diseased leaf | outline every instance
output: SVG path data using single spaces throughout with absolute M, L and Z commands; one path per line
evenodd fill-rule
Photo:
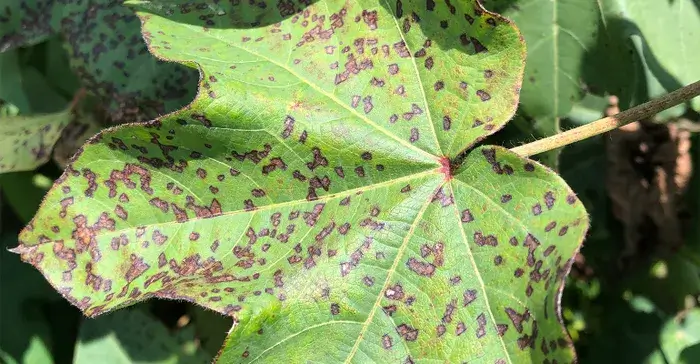
M 50 156 L 54 144 L 59 138 L 64 127 L 70 122 L 71 114 L 71 107 L 57 113 L 32 116 L 17 116 L 0 118 L 0 173 L 16 171 L 26 171 L 31 170 L 45 163 Z
M 86 319 L 81 325 L 78 342 L 75 351 L 74 364 L 91 364 L 95 363 L 114 364 L 175 364 L 179 363 L 204 364 L 210 363 L 211 359 L 195 346 L 193 339 L 192 330 L 184 329 L 177 333 L 170 333 L 164 325 L 152 316 L 138 309 L 126 309 L 98 319 Z
M 82 107 L 75 111 L 72 121 L 63 130 L 54 148 L 52 158 L 58 165 L 64 168 L 70 159 L 81 147 L 89 138 L 97 134 L 103 127 L 105 120 L 104 110 L 93 102 L 93 103 L 86 102 Z
M 0 173 L 31 170 L 46 162 L 51 153 L 54 144 L 60 136 L 63 129 L 70 121 L 71 115 L 71 108 L 65 108 L 69 101 L 51 88 L 42 74 L 33 67 L 20 62 L 18 52 L 10 51 L 0 54 L 0 106 Z
M 524 46 L 516 28 L 502 17 L 484 11 L 476 1 L 448 2 L 366 1 L 196 4 L 139 3 L 144 36 L 153 52 L 164 59 L 198 64 L 202 73 L 199 97 L 187 108 L 145 125 L 130 125 L 106 131 L 92 139 L 48 194 L 36 217 L 23 232 L 16 252 L 39 269 L 65 297 L 91 317 L 152 297 L 188 300 L 239 320 L 219 355 L 220 363 L 262 361 L 272 362 L 386 362 L 424 360 L 458 362 L 477 359 L 486 363 L 571 362 L 574 353 L 558 320 L 558 299 L 564 278 L 588 224 L 584 208 L 564 182 L 550 170 L 499 147 L 488 146 L 462 152 L 501 127 L 514 114 L 523 70 Z
M 126 8 L 121 0 L 71 1 L 48 2 L 40 0 L 9 1 L 3 9 L 9 20 L 0 22 L 0 51 L 41 42 L 56 34 L 60 34 L 65 40 L 64 47 L 68 53 L 71 66 L 85 88 L 91 93 L 101 98 L 108 109 L 111 119 L 116 123 L 148 120 L 180 108 L 192 99 L 196 85 L 196 71 L 182 65 L 158 61 L 148 52 L 139 32 L 139 22 L 131 9 Z

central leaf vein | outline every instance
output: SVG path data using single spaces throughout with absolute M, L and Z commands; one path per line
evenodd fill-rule
M 372 307 L 366 320 L 363 325 L 361 330 L 350 353 L 345 361 L 345 364 L 349 363 L 351 361 L 358 349 L 360 344 L 363 340 L 364 335 L 369 327 L 378 309 L 381 305 L 383 294 L 388 287 L 406 248 L 418 224 L 421 220 L 423 215 L 432 201 L 433 195 L 431 192 L 426 200 L 426 202 L 422 205 L 410 227 L 400 246 L 393 263 L 387 273 L 387 276 Z
M 327 92 L 316 84 L 308 80 L 301 75 L 285 65 L 275 61 L 252 50 L 244 48 L 237 44 L 209 34 L 209 37 L 214 39 L 227 45 L 241 50 L 247 52 L 252 55 L 265 60 L 270 63 L 288 72 L 292 75 L 311 87 L 320 94 L 328 98 L 338 105 L 345 109 L 350 113 L 373 128 L 382 133 L 407 148 L 428 156 L 432 159 L 436 159 L 437 157 L 415 146 L 391 133 L 337 98 L 334 94 Z M 195 26 L 187 26 L 192 30 L 196 30 Z

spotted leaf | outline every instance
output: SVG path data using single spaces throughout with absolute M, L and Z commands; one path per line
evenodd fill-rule
M 46 1 L 42 0 L 23 0 L 19 1 L 7 1 L 0 10 L 0 51 L 31 45 L 47 40 L 50 36 L 58 34 L 64 39 L 63 45 L 68 55 L 71 67 L 83 86 L 92 94 L 100 98 L 114 123 L 147 120 L 178 109 L 191 100 L 196 86 L 196 71 L 181 65 L 157 61 L 148 51 L 139 32 L 139 21 L 133 11 L 122 4 L 123 0 Z
M 31 170 L 43 164 L 50 158 L 54 143 L 60 138 L 63 129 L 71 122 L 71 110 L 67 109 L 60 112 L 49 114 L 30 116 L 0 116 L 0 173 L 16 171 L 24 171 Z
M 145 37 L 152 52 L 163 59 L 198 65 L 202 74 L 198 98 L 185 109 L 144 125 L 130 125 L 106 131 L 91 140 L 50 191 L 37 216 L 22 233 L 18 254 L 38 268 L 61 293 L 90 317 L 152 297 L 188 300 L 237 319 L 239 325 L 230 333 L 219 355 L 219 362 L 412 362 L 420 360 L 497 362 L 572 362 L 573 351 L 558 319 L 558 300 L 569 263 L 587 228 L 586 211 L 565 183 L 548 169 L 499 147 L 472 147 L 507 122 L 516 109 L 524 61 L 524 45 L 515 26 L 472 1 L 240 2 L 212 4 L 137 3 Z

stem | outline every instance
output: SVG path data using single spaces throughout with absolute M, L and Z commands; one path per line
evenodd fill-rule
M 74 111 L 77 106 L 81 100 L 82 100 L 86 93 L 86 92 L 85 88 L 80 88 L 75 94 L 69 105 L 69 110 Z
M 658 98 L 619 113 L 561 133 L 510 149 L 511 151 L 525 157 L 534 155 L 555 149 L 601 134 L 608 132 L 617 128 L 636 121 L 650 117 L 664 110 L 687 101 L 699 95 L 700 95 L 700 80 L 674 91 L 668 94 Z

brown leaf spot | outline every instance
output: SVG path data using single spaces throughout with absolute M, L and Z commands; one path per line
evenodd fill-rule
M 477 291 L 475 290 L 469 289 L 471 290 L 466 290 L 463 295 L 463 306 L 467 306 L 475 300 L 477 299 Z
M 149 265 L 145 263 L 143 257 L 139 257 L 132 253 L 130 256 L 131 265 L 126 272 L 124 277 L 128 284 L 130 283 L 143 274 L 149 267 Z
M 414 127 L 415 128 L 411 128 L 410 134 L 411 133 L 409 140 L 412 143 L 414 143 L 419 140 L 420 137 L 418 129 Z
M 486 245 L 495 247 L 498 246 L 498 242 L 497 238 L 493 235 L 489 235 L 485 236 L 480 232 L 478 231 L 474 233 L 474 235 L 473 240 L 476 245 L 480 246 L 484 246 Z
M 529 321 L 530 315 L 529 311 L 526 309 L 523 314 L 520 314 L 512 308 L 506 307 L 505 312 L 513 324 L 518 333 L 522 333 L 523 329 L 522 323 Z
M 392 346 L 393 346 L 391 337 L 387 334 L 386 334 L 382 336 L 382 345 L 385 350 L 388 350 L 392 348 Z
M 455 333 L 457 336 L 461 336 L 467 329 L 465 324 L 463 323 L 465 322 L 459 322 L 456 327 L 455 329 Z
M 295 122 L 294 118 L 288 115 L 287 115 L 284 121 L 284 128 L 282 132 L 282 137 L 285 139 L 290 138 L 288 137 L 292 134 Z
M 482 100 L 480 101 L 487 101 L 491 99 L 491 96 L 486 92 L 482 90 L 477 90 L 476 92 L 477 96 Z
M 462 211 L 461 216 L 461 221 L 464 223 L 468 223 L 474 221 L 473 215 L 471 213 L 469 209 L 466 209 Z
M 545 232 L 549 232 L 556 227 L 557 223 L 554 221 L 552 221 L 546 225 L 545 228 Z
M 548 210 L 551 210 L 553 207 L 555 202 L 555 198 L 553 192 L 551 191 L 549 191 L 545 193 L 544 198 L 545 204 Z
M 403 299 L 405 295 L 402 286 L 399 284 L 395 284 L 394 286 L 388 287 L 385 291 L 385 297 L 386 297 L 392 300 L 401 300 Z
M 476 333 L 476 337 L 480 339 L 481 338 L 483 338 L 486 334 L 486 326 L 487 322 L 486 317 L 484 313 L 482 313 L 477 316 L 477 323 L 478 327 Z
M 451 125 L 452 121 L 450 117 L 446 115 L 444 116 L 443 117 L 443 130 L 447 131 L 451 129 Z
M 115 214 L 120 218 L 123 220 L 125 220 L 128 218 L 128 214 L 126 210 L 120 205 L 117 205 L 114 210 Z
M 406 324 L 400 324 L 402 325 L 398 325 L 396 329 L 398 334 L 405 340 L 408 341 L 414 341 L 418 338 L 419 330 L 412 327 Z
M 409 269 L 415 273 L 421 276 L 428 277 L 432 277 L 436 269 L 434 265 L 430 263 L 421 262 L 414 258 L 409 258 L 406 264 Z

